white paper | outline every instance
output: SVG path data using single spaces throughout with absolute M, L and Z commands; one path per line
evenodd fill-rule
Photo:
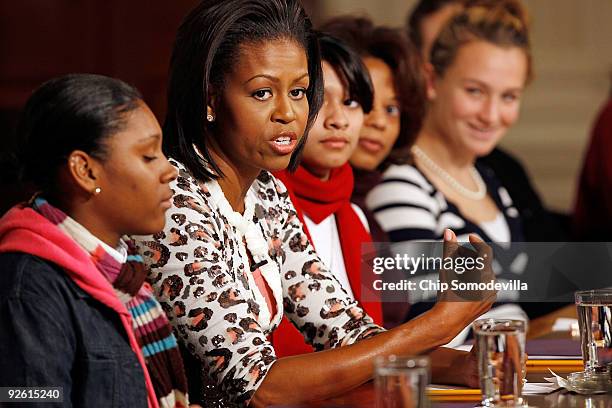
M 523 395 L 549 394 L 555 391 L 561 387 L 556 383 L 555 379 L 551 378 L 553 381 L 546 383 L 526 383 L 523 388 Z M 438 384 L 432 384 L 427 387 L 428 390 L 462 390 L 469 389 L 466 387 L 454 386 L 450 386 Z
M 582 356 L 571 356 L 539 355 L 529 355 L 529 360 L 582 360 Z
M 549 394 L 553 392 L 560 388 L 557 384 L 553 383 L 529 383 L 524 385 L 522 393 L 524 395 Z
M 571 331 L 572 327 L 578 325 L 578 321 L 577 319 L 569 318 L 557 318 L 554 323 L 552 329 L 555 332 L 567 332 Z
M 460 345 L 452 347 L 442 346 L 444 347 L 462 351 L 466 351 L 468 352 L 472 350 L 473 344 L 464 344 Z

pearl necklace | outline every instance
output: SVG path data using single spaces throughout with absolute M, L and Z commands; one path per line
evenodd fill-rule
M 486 185 L 480 174 L 473 165 L 469 170 L 472 177 L 477 186 L 476 192 L 467 188 L 460 183 L 453 177 L 449 173 L 444 170 L 437 164 L 421 149 L 418 146 L 414 145 L 411 150 L 416 157 L 432 171 L 441 178 L 452 188 L 458 193 L 466 198 L 476 201 L 483 199 L 486 195 L 487 191 Z

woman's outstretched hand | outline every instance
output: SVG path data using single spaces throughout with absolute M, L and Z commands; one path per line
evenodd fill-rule
M 454 321 L 458 319 L 463 323 L 463 328 L 490 309 L 496 299 L 496 291 L 492 290 L 486 291 L 471 290 L 467 291 L 453 291 L 450 284 L 454 280 L 460 282 L 481 282 L 485 283 L 496 280 L 492 269 L 493 250 L 481 238 L 474 234 L 469 235 L 470 243 L 475 250 L 459 245 L 457 238 L 453 231 L 446 229 L 444 235 L 443 259 L 451 258 L 455 260 L 462 258 L 462 265 L 466 265 L 465 259 L 473 259 L 472 267 L 463 267 L 462 271 L 450 269 L 441 269 L 440 274 L 440 282 L 448 284 L 447 290 L 439 292 L 438 300 L 434 308 L 441 312 L 445 316 Z

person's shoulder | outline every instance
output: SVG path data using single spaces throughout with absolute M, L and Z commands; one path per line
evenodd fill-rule
M 16 252 L 0 253 L 0 298 L 8 299 L 11 298 L 49 298 L 56 294 L 60 296 L 67 293 L 75 294 L 75 285 L 73 285 L 63 269 L 56 265 L 31 254 Z
M 596 118 L 592 131 L 593 139 L 597 139 L 600 143 L 604 144 L 609 144 L 612 138 L 610 130 L 612 129 L 612 98 L 610 98 L 604 105 L 599 112 Z
M 431 194 L 434 190 L 433 185 L 429 182 L 423 173 L 415 166 L 411 164 L 403 164 L 399 165 L 390 165 L 383 174 L 382 183 L 392 183 L 396 182 L 413 184 L 413 185 L 422 189 Z
M 276 228 L 283 230 L 290 227 L 297 218 L 297 211 L 290 197 L 289 191 L 283 182 L 268 171 L 262 171 L 254 183 L 250 191 L 255 197 L 255 208 L 254 215 L 261 224 L 262 228 L 272 231 Z
M 516 179 L 520 177 L 521 180 L 528 180 L 529 176 L 525 167 L 518 157 L 505 150 L 496 147 L 487 155 L 480 158 L 476 161 L 476 167 L 483 176 L 485 176 L 485 181 L 497 178 L 503 182 L 510 178 L 511 179 Z
M 513 201 L 517 202 L 519 207 L 527 207 L 542 206 L 539 195 L 531 183 L 530 177 L 526 169 L 522 164 L 519 159 L 509 152 L 496 147 L 490 154 L 478 159 L 476 163 L 476 168 L 482 176 L 488 188 L 492 191 L 498 191 L 505 207 L 510 206 Z M 504 196 L 512 197 L 512 200 L 508 199 L 504 199 Z
M 385 202 L 390 200 L 396 202 L 409 202 L 415 200 L 425 200 L 430 201 L 435 199 L 434 197 L 437 191 L 435 188 L 418 168 L 410 164 L 403 164 L 399 165 L 392 165 L 387 168 L 383 174 L 381 182 L 370 191 L 366 198 L 366 204 L 370 209 L 375 201 L 381 199 Z
M 178 173 L 178 177 L 182 177 L 190 179 L 195 178 L 186 166 L 181 162 L 171 157 L 168 157 L 168 161 L 171 165 L 177 169 Z
M 288 190 L 284 183 L 278 178 L 268 171 L 262 171 L 257 178 L 253 186 L 256 194 L 260 201 L 266 201 L 272 204 L 285 201 L 289 195 Z
M 353 210 L 359 218 L 364 227 L 368 232 L 369 233 L 370 231 L 370 227 L 366 216 L 364 212 L 358 205 L 354 203 L 350 203 Z
M 612 98 L 610 98 L 603 106 L 603 107 L 600 112 L 600 117 L 605 117 L 607 120 L 612 121 Z
M 421 224 L 426 218 L 428 225 L 433 223 L 432 218 L 437 218 L 447 207 L 444 197 L 429 181 L 419 169 L 409 164 L 391 165 L 383 175 L 383 179 L 366 197 L 366 205 L 369 210 L 374 212 L 378 222 L 387 231 L 398 227 L 398 222 L 405 226 L 412 225 L 405 220 L 412 219 L 418 219 Z
M 212 196 L 212 184 L 215 181 L 203 181 L 198 179 L 184 164 L 173 158 L 168 158 L 170 164 L 174 166 L 178 171 L 176 179 L 172 180 L 170 184 L 173 194 L 172 206 L 166 214 L 167 218 L 171 217 L 183 219 L 184 214 L 177 214 L 176 212 L 182 212 L 190 210 L 194 211 L 204 218 L 210 218 L 215 212 L 216 207 L 215 200 Z
M 178 172 L 176 178 L 170 182 L 170 186 L 173 190 L 175 194 L 185 194 L 198 196 L 205 200 L 211 196 L 207 186 L 207 182 L 199 180 L 184 164 L 173 158 L 169 158 L 168 160 L 170 164 L 176 168 Z

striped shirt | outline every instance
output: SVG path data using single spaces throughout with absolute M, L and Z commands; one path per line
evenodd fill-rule
M 412 165 L 391 165 L 384 173 L 382 182 L 372 189 L 366 198 L 366 205 L 382 228 L 388 235 L 391 242 L 395 243 L 392 248 L 392 253 L 411 253 L 414 249 L 414 241 L 442 241 L 444 230 L 448 227 L 455 232 L 459 242 L 467 242 L 469 234 L 476 233 L 493 247 L 495 255 L 493 269 L 498 279 L 510 280 L 518 278 L 526 269 L 528 257 L 520 246 L 496 241 L 478 224 L 464 217 L 456 205 L 446 199 L 442 192 L 438 190 L 418 168 Z M 478 162 L 476 168 L 486 184 L 488 193 L 495 203 L 506 222 L 510 233 L 510 242 L 523 242 L 524 238 L 520 216 L 507 191 L 500 183 L 491 169 Z M 498 294 L 498 300 L 516 301 L 519 294 L 515 292 Z M 410 317 L 420 308 L 412 306 Z
M 467 241 L 468 234 L 477 233 L 486 241 L 493 241 L 480 225 L 465 218 L 454 204 L 446 199 L 442 192 L 437 189 L 417 167 L 407 164 L 403 165 L 392 165 L 384 172 L 382 182 L 366 196 L 366 206 L 375 214 L 375 218 L 393 242 L 413 241 L 442 240 L 444 229 L 449 228 L 456 233 L 459 241 Z M 499 183 L 490 169 L 482 165 L 475 166 L 485 182 L 489 194 L 504 217 L 510 231 L 510 242 L 523 242 L 523 234 L 519 214 L 505 188 Z

